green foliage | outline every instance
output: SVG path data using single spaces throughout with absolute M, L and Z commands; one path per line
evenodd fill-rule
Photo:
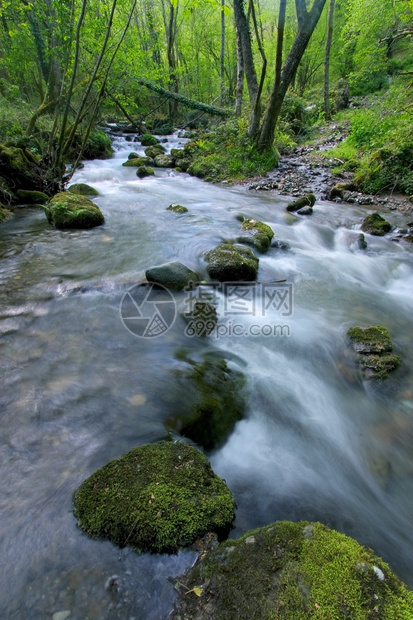
M 206 457 L 198 450 L 186 444 L 168 441 L 138 447 L 118 459 L 111 461 L 87 479 L 74 495 L 75 513 L 79 526 L 92 537 L 110 539 L 121 547 L 132 545 L 139 551 L 163 552 L 174 553 L 180 547 L 189 545 L 208 532 L 228 529 L 234 517 L 235 504 L 231 493 L 222 479 L 215 475 Z
M 350 116 L 351 132 L 348 138 L 337 147 L 327 153 L 329 157 L 333 156 L 345 161 L 342 168 L 355 170 L 355 181 L 363 191 L 374 193 L 384 190 L 399 190 L 409 194 L 413 194 L 413 125 L 412 121 L 413 107 L 411 91 L 400 79 L 389 90 L 384 97 L 375 100 L 364 109 L 352 112 Z
M 107 134 L 100 130 L 96 130 L 91 133 L 89 138 L 86 143 L 85 149 L 83 155 L 84 159 L 106 159 L 111 157 L 113 153 L 113 150 L 111 146 L 111 140 Z
M 241 121 L 231 121 L 221 124 L 214 130 L 187 144 L 184 149 L 186 154 L 192 157 L 192 162 L 188 169 L 189 173 L 201 178 L 208 177 L 212 180 L 236 179 L 261 175 L 272 169 L 277 165 L 279 156 L 275 149 L 263 154 L 258 153 L 252 141 L 248 138 L 245 123 Z

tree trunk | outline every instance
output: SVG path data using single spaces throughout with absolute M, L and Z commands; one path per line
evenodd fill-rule
M 225 0 L 221 0 L 221 40 L 220 63 L 220 71 L 221 93 L 221 105 L 225 105 L 225 14 L 224 10 L 225 4 Z
M 329 78 L 330 56 L 333 33 L 333 24 L 334 14 L 335 0 L 330 0 L 328 23 L 328 30 L 325 53 L 324 72 L 324 105 L 325 119 L 329 121 L 331 118 L 331 111 L 329 97 Z
M 248 22 L 244 11 L 243 0 L 234 0 L 234 13 L 237 32 L 239 36 L 240 44 L 241 48 L 245 74 L 249 95 L 252 112 L 248 134 L 252 137 L 256 135 L 259 125 L 259 114 L 260 110 L 256 110 L 256 104 L 259 88 L 254 63 Z
M 242 102 L 244 83 L 244 66 L 240 38 L 237 31 L 236 41 L 237 39 L 237 73 L 236 90 L 235 113 L 237 118 L 241 117 L 242 106 Z
M 273 145 L 276 124 L 278 120 L 282 105 L 289 86 L 292 81 L 310 39 L 318 22 L 325 4 L 327 0 L 315 0 L 311 10 L 307 11 L 305 7 L 305 0 L 296 0 L 296 5 L 297 17 L 299 28 L 291 49 L 285 62 L 281 72 L 276 72 L 274 83 L 269 102 L 260 130 L 258 142 L 258 150 L 262 152 L 271 149 Z M 279 62 L 279 52 L 277 43 L 277 62 Z

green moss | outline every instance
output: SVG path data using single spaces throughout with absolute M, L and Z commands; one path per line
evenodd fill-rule
M 94 130 L 91 134 L 86 144 L 83 154 L 84 159 L 90 160 L 95 159 L 106 159 L 110 158 L 113 154 L 113 150 L 111 146 L 111 140 L 109 136 L 104 132 L 100 130 Z M 83 138 L 79 137 L 80 144 Z
M 322 620 L 348 619 L 355 620 L 411 620 L 413 616 L 413 595 L 382 560 L 354 540 L 319 523 L 297 522 L 278 522 L 247 533 L 239 540 L 229 540 L 202 557 L 194 567 L 178 579 L 180 594 L 172 618 L 177 620 L 181 617 L 205 620 L 210 617 L 222 620 L 307 620 L 311 618 Z M 191 592 L 197 585 L 200 589 L 200 597 Z
M 185 411 L 185 405 L 181 407 L 179 414 L 169 421 L 169 425 L 207 450 L 215 449 L 221 446 L 232 431 L 236 423 L 244 417 L 246 405 L 244 390 L 245 386 L 245 378 L 243 374 L 228 367 L 225 360 L 212 357 L 201 363 L 196 363 L 191 360 L 185 360 L 192 365 L 189 371 L 177 373 L 189 398 L 195 390 L 195 401 L 191 406 L 189 411 Z
M 12 213 L 2 205 L 0 203 L 0 222 L 2 222 L 8 219 L 12 216 Z
M 145 154 L 147 158 L 154 159 L 159 155 L 161 155 L 165 154 L 165 150 L 167 150 L 160 144 L 155 145 L 157 146 L 149 146 L 149 147 L 145 149 Z
M 295 212 L 303 208 L 308 206 L 313 207 L 317 198 L 311 193 L 309 193 L 295 201 L 288 204 L 286 208 L 287 212 Z
M 401 358 L 397 355 L 391 354 L 393 347 L 389 331 L 384 327 L 379 325 L 365 328 L 357 327 L 350 328 L 347 333 L 355 351 L 359 354 L 358 360 L 366 378 L 374 378 L 383 380 L 387 378 L 389 373 L 397 369 L 401 362 Z
M 398 355 L 390 354 L 384 355 L 370 355 L 364 356 L 361 360 L 361 364 L 365 372 L 375 378 L 383 380 L 387 378 L 389 373 L 397 369 L 401 363 L 401 359 Z
M 188 208 L 184 206 L 177 204 L 172 204 L 167 207 L 168 212 L 169 211 L 171 211 L 175 213 L 180 214 L 188 212 Z
M 249 248 L 236 247 L 229 244 L 222 244 L 205 254 L 205 259 L 208 264 L 207 269 L 209 276 L 222 282 L 243 281 L 251 281 L 256 278 L 258 270 L 259 260 L 252 252 Z
M 189 545 L 207 532 L 224 530 L 229 527 L 234 517 L 234 500 L 226 484 L 213 472 L 207 459 L 202 453 L 189 445 L 170 441 L 165 441 L 138 447 L 116 460 L 110 462 L 87 479 L 74 495 L 75 513 L 79 526 L 92 537 L 107 538 L 122 547 L 130 544 L 140 551 L 163 552 L 176 552 L 179 547 Z
M 384 218 L 377 213 L 374 213 L 367 216 L 364 220 L 362 224 L 361 229 L 365 232 L 371 234 L 375 236 L 382 236 L 391 230 L 391 224 L 387 222 Z
M 157 144 L 158 144 L 158 139 L 154 136 L 150 134 L 147 133 L 142 135 L 141 142 L 142 146 L 153 146 Z
M 105 223 L 103 215 L 98 207 L 86 197 L 68 192 L 63 192 L 54 196 L 44 208 L 48 221 L 57 228 L 62 229 L 68 229 L 72 228 L 79 229 L 88 229 Z
M 274 233 L 270 227 L 265 223 L 246 218 L 242 223 L 242 228 L 248 234 L 237 238 L 238 243 L 247 243 L 255 246 L 259 252 L 266 253 L 270 246 Z
M 77 183 L 69 186 L 67 190 L 69 192 L 86 196 L 95 196 L 99 195 L 99 193 L 96 189 L 89 185 L 82 183 Z
M 375 353 L 379 354 L 384 352 L 388 352 L 392 351 L 393 347 L 389 331 L 385 326 L 378 325 L 363 328 L 358 326 L 350 328 L 347 333 L 348 337 L 352 342 L 355 350 L 360 353 L 366 354 Z
M 149 176 L 153 176 L 155 173 L 153 169 L 153 168 L 145 166 L 139 166 L 137 170 L 136 175 L 140 178 L 144 178 Z
M 35 204 L 44 205 L 49 201 L 49 197 L 44 193 L 39 191 L 29 190 L 25 190 L 19 189 L 17 192 L 17 197 L 21 203 L 26 204 Z

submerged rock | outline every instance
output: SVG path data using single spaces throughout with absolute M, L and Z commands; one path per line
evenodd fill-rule
M 244 392 L 245 384 L 245 376 L 240 372 L 229 368 L 225 359 L 209 357 L 201 363 L 186 360 L 190 365 L 190 370 L 176 373 L 183 385 L 187 400 L 180 408 L 179 412 L 167 423 L 183 436 L 191 439 L 207 451 L 221 447 L 235 427 L 236 422 L 242 419 L 245 415 L 246 403 Z M 191 403 L 188 409 L 188 402 Z
M 23 190 L 21 189 L 17 191 L 17 197 L 20 203 L 31 205 L 36 205 L 34 204 L 42 205 L 46 204 L 50 198 L 44 193 L 39 191 L 31 190 Z
M 136 175 L 140 178 L 144 178 L 149 176 L 153 176 L 155 173 L 153 169 L 153 168 L 146 166 L 139 166 L 137 170 Z
M 130 545 L 141 551 L 174 553 L 181 547 L 187 546 L 207 533 L 214 531 L 220 533 L 229 529 L 234 517 L 235 502 L 225 482 L 214 473 L 207 458 L 197 449 L 181 442 L 164 441 L 135 448 L 120 458 L 109 462 L 86 480 L 74 494 L 75 515 L 79 527 L 92 537 L 109 539 L 121 547 Z
M 44 208 L 49 223 L 60 229 L 87 229 L 104 224 L 104 217 L 99 208 L 86 197 L 68 192 L 57 193 Z
M 391 353 L 393 349 L 392 341 L 388 329 L 382 326 L 378 325 L 364 328 L 360 327 L 353 327 L 348 330 L 347 335 L 355 352 L 359 354 L 358 359 L 366 379 L 371 378 L 386 379 L 389 373 L 396 369 L 400 365 L 401 361 L 400 357 Z
M 367 249 L 367 242 L 366 242 L 364 234 L 359 234 L 357 242 L 358 244 L 358 248 L 362 250 L 363 250 Z
M 365 232 L 375 236 L 383 236 L 391 230 L 391 224 L 388 222 L 381 216 L 377 213 L 373 213 L 365 218 L 362 224 L 361 229 Z
M 184 206 L 177 204 L 172 204 L 167 207 L 168 212 L 169 211 L 171 211 L 175 213 L 180 214 L 188 212 L 188 208 Z
M 199 337 L 209 336 L 214 330 L 218 322 L 218 316 L 216 308 L 214 305 L 207 301 L 201 301 L 199 300 L 195 302 L 191 311 L 184 313 L 184 317 L 188 324 L 184 334 L 190 337 L 196 336 Z
M 305 215 L 303 216 L 311 215 L 313 212 L 313 210 L 311 206 L 307 206 L 300 208 L 296 213 L 299 215 Z
M 179 594 L 171 619 L 178 620 L 193 618 L 200 620 L 220 619 L 233 620 L 270 620 L 280 618 L 290 620 L 347 618 L 352 619 L 383 618 L 409 620 L 413 617 L 413 594 L 393 573 L 385 562 L 353 539 L 317 523 L 283 521 L 247 533 L 238 540 L 231 539 L 220 544 L 218 548 L 202 555 L 196 564 L 177 580 L 176 584 Z
M 198 275 L 181 263 L 176 261 L 152 267 L 146 271 L 146 277 L 148 281 L 160 284 L 170 289 L 180 291 L 187 287 L 193 287 L 199 280 Z
M 313 207 L 315 203 L 316 199 L 315 194 L 310 193 L 303 196 L 297 200 L 288 204 L 286 208 L 287 212 L 295 212 L 305 207 Z
M 259 264 L 259 260 L 249 248 L 237 247 L 230 244 L 222 244 L 205 254 L 205 259 L 207 263 L 207 269 L 209 276 L 222 282 L 243 281 L 251 281 L 256 278 Z
M 242 228 L 245 233 L 236 240 L 240 243 L 246 243 L 255 246 L 259 252 L 266 253 L 270 246 L 274 233 L 268 225 L 262 222 L 251 219 L 243 219 L 242 224 Z
M 72 193 L 77 194 L 88 196 L 95 196 L 99 195 L 99 193 L 96 189 L 89 185 L 82 183 L 75 183 L 77 184 L 73 184 L 68 187 L 67 191 Z

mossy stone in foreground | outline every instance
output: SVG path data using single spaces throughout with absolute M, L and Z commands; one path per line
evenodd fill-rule
M 183 443 L 168 441 L 164 441 L 136 448 L 118 459 L 110 462 L 87 479 L 74 495 L 75 513 L 80 528 L 93 537 L 110 539 L 121 547 L 130 545 L 141 551 L 162 552 L 176 552 L 180 547 L 189 545 L 207 532 L 218 532 L 228 529 L 234 517 L 235 504 L 231 492 L 222 479 L 214 473 L 207 458 L 197 449 Z
M 361 229 L 365 232 L 375 236 L 383 236 L 391 230 L 391 224 L 388 222 L 381 216 L 377 213 L 373 213 L 365 218 L 362 224 Z
M 68 192 L 81 195 L 88 196 L 95 196 L 99 195 L 99 193 L 96 189 L 91 186 L 87 184 L 81 183 L 77 183 L 69 186 L 67 190 Z
M 207 269 L 209 276 L 222 282 L 243 281 L 251 281 L 255 280 L 258 270 L 259 260 L 249 248 L 237 247 L 230 244 L 222 244 L 205 254 L 205 259 L 208 264 Z
M 140 179 L 150 176 L 154 176 L 154 171 L 152 167 L 143 166 L 139 166 L 137 170 L 136 174 Z
M 251 219 L 246 219 L 242 221 L 242 228 L 245 234 L 236 240 L 240 243 L 246 243 L 255 246 L 259 252 L 266 253 L 270 246 L 274 233 L 268 225 L 262 222 Z
M 98 207 L 86 197 L 68 192 L 57 193 L 44 208 L 49 223 L 60 229 L 88 229 L 105 223 L 103 215 Z
M 201 558 L 177 583 L 180 594 L 171 618 L 178 620 L 193 618 L 200 620 L 218 619 L 223 620 L 331 620 L 363 620 L 376 618 L 382 620 L 411 620 L 413 616 L 413 593 L 393 574 L 388 565 L 356 541 L 319 523 L 297 522 L 277 522 L 268 526 L 247 533 L 239 540 L 228 540 Z

